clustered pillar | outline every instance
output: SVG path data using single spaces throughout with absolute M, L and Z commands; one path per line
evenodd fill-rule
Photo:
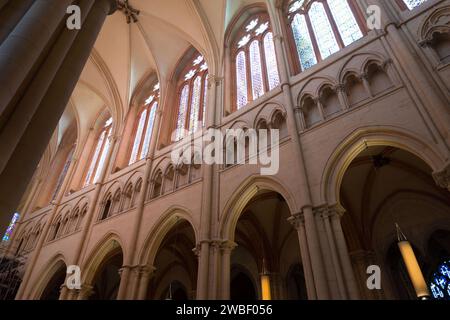
M 52 1 L 36 0 L 32 2 L 25 0 L 17 0 L 4 3 L 0 8 L 0 16 L 11 10 L 13 6 L 24 14 L 20 17 L 16 16 L 8 18 L 0 28 L 0 67 L 2 71 L 0 75 L 0 145 L 2 152 L 0 156 L 0 213 L 0 230 L 5 229 L 12 214 L 15 210 L 38 164 L 63 113 L 105 20 L 107 16 L 116 11 L 116 0 L 81 0 L 77 2 L 81 10 L 82 29 L 78 30 L 68 30 L 65 21 L 70 17 L 66 12 L 73 0 Z

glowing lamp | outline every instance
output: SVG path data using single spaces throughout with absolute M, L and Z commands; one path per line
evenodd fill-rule
M 400 229 L 400 227 L 396 224 L 398 240 L 398 245 L 410 279 L 414 287 L 416 294 L 419 299 L 425 300 L 429 298 L 430 294 L 422 272 L 419 265 L 415 255 L 412 247 L 410 243 Z
M 265 265 L 265 261 L 263 259 L 263 271 L 261 275 L 261 284 L 262 296 L 262 300 L 271 300 L 271 290 L 270 277 Z

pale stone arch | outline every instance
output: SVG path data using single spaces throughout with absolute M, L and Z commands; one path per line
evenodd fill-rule
M 187 208 L 176 206 L 172 206 L 164 213 L 151 229 L 146 238 L 139 254 L 139 261 L 140 265 L 144 265 L 153 266 L 153 264 L 159 249 L 164 238 L 179 221 L 183 220 L 187 221 L 194 231 L 196 242 L 199 238 L 198 230 L 193 220 L 193 216 Z
M 229 200 L 222 211 L 219 223 L 219 236 L 225 239 L 232 241 L 234 240 L 235 230 L 239 219 L 245 207 L 251 199 L 261 191 L 272 191 L 282 195 L 288 206 L 291 214 L 296 213 L 301 211 L 293 195 L 279 180 L 274 177 L 265 177 L 257 175 L 259 176 L 251 176 L 244 181 L 229 198 Z
M 264 104 L 262 108 L 259 110 L 254 119 L 253 126 L 253 128 L 257 128 L 258 123 L 263 119 L 268 123 L 272 123 L 276 115 L 280 112 L 284 119 L 285 118 L 286 118 L 287 113 L 285 107 L 280 104 L 272 102 L 271 102 Z
M 86 257 L 88 257 L 83 264 L 82 273 L 82 283 L 85 285 L 92 285 L 96 275 L 102 263 L 107 259 L 109 255 L 119 252 L 123 253 L 124 261 L 125 259 L 125 255 L 123 243 L 120 237 L 116 232 L 110 232 L 101 239 L 98 244 L 91 249 L 91 253 Z
M 339 204 L 340 192 L 340 188 L 344 175 L 352 161 L 363 151 L 368 147 L 377 146 L 389 146 L 398 148 L 407 151 L 421 159 L 430 166 L 433 171 L 438 171 L 444 166 L 445 158 L 439 151 L 428 142 L 421 139 L 411 132 L 394 127 L 364 127 L 356 130 L 349 135 L 340 143 L 330 156 L 322 173 L 320 191 L 320 203 L 327 203 L 331 205 Z
M 377 61 L 381 64 L 388 59 L 378 52 L 374 52 L 370 51 L 371 52 L 361 52 L 350 56 L 338 71 L 337 76 L 339 83 L 344 83 L 345 79 L 350 71 L 357 74 L 362 74 L 366 65 L 370 61 Z
M 35 300 L 39 300 L 44 292 L 44 291 L 54 275 L 59 270 L 63 267 L 67 267 L 66 259 L 64 255 L 60 252 L 59 252 L 51 258 L 40 270 L 37 274 L 38 276 L 36 281 L 32 287 L 35 290 L 32 290 L 28 298 Z

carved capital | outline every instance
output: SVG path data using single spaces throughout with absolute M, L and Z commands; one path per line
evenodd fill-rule
M 297 213 L 288 218 L 287 221 L 297 230 L 299 230 L 305 224 L 304 215 L 301 213 Z
M 225 253 L 229 253 L 237 247 L 237 244 L 235 242 L 226 240 L 228 241 L 222 241 L 221 246 L 222 247 L 220 247 L 224 254 Z
M 437 185 L 450 191 L 450 163 L 446 165 L 446 166 L 443 170 L 433 173 L 433 177 Z

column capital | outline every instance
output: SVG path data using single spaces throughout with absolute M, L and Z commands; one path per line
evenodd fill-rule
M 296 213 L 298 214 L 294 214 L 286 220 L 297 230 L 299 230 L 305 223 L 305 221 L 303 213 Z
M 81 289 L 77 289 L 73 290 L 78 294 L 79 299 L 85 299 L 92 295 L 94 291 L 94 287 L 90 285 L 84 284 L 81 287 Z
M 439 171 L 433 173 L 433 177 L 437 185 L 450 191 L 450 163 L 447 163 L 447 164 L 443 170 Z
M 231 253 L 231 251 L 235 249 L 238 245 L 233 241 L 225 240 L 227 241 L 222 241 L 221 245 L 220 246 L 221 250 L 225 253 Z

